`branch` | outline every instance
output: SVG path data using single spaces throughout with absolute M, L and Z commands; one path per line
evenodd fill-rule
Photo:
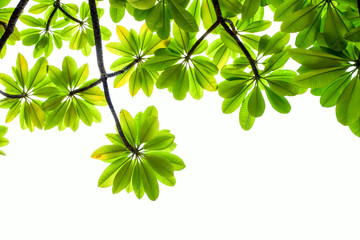
M 226 23 L 228 21 L 223 18 L 218 0 L 212 0 L 213 6 L 214 6 L 217 17 L 217 22 L 218 20 L 228 34 L 234 39 L 245 55 L 247 59 L 250 64 L 252 70 L 255 76 L 255 78 L 259 78 L 260 76 L 258 69 L 256 65 L 256 61 L 252 58 L 249 52 L 244 45 L 238 38 L 236 33 L 234 33 Z
M 25 96 L 21 95 L 12 95 L 7 93 L 0 90 L 0 94 L 8 98 L 15 99 L 22 98 Z
M 126 138 L 122 130 L 121 126 L 120 121 L 117 115 L 111 100 L 110 94 L 107 81 L 108 74 L 107 74 L 105 69 L 103 57 L 102 44 L 100 28 L 99 21 L 96 4 L 95 0 L 89 0 L 89 4 L 92 22 L 93 26 L 93 30 L 95 42 L 97 60 L 99 69 L 101 76 L 100 80 L 102 81 L 104 90 L 105 97 L 108 105 L 115 121 L 117 130 L 124 144 L 132 153 L 137 154 L 138 150 L 133 148 Z
M 218 19 L 201 37 L 197 40 L 188 53 L 186 57 L 186 59 L 190 59 L 191 56 L 196 49 L 200 44 L 207 36 L 209 34 L 220 24 L 220 22 Z
M 109 91 L 108 84 L 106 80 L 104 80 L 103 83 L 104 92 L 106 100 L 110 109 L 112 114 L 115 121 L 117 130 L 124 144 L 132 153 L 137 154 L 138 152 L 138 150 L 134 149 L 127 140 L 122 130 L 119 119 L 116 113 L 113 105 L 111 99 Z
M 60 4 L 61 3 L 57 2 L 54 4 L 56 9 L 57 6 L 59 10 L 66 16 L 72 20 L 80 24 L 83 24 L 84 22 L 76 18 L 71 15 L 64 9 L 63 8 Z
M 17 21 L 22 13 L 24 9 L 29 1 L 30 0 L 20 0 L 18 4 L 14 10 L 7 25 L 6 29 L 0 40 L 0 52 L 1 52 L 6 43 L 6 42 L 11 35 L 14 31 Z
M 98 66 L 101 76 L 101 78 L 106 79 L 106 73 L 103 56 L 102 43 L 99 21 L 95 0 L 89 0 L 89 4 L 92 21 L 95 43 Z
M 49 30 L 51 22 L 56 12 L 59 7 L 59 6 L 58 4 L 54 4 L 54 9 L 51 13 L 47 22 L 46 27 L 46 32 Z
M 134 61 L 133 61 L 128 65 L 126 66 L 122 69 L 118 71 L 112 73 L 108 73 L 107 76 L 108 78 L 117 76 L 118 75 L 122 74 L 129 70 L 130 69 L 137 63 L 141 60 L 139 59 L 134 59 Z

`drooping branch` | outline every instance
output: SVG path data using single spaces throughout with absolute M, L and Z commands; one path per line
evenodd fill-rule
M 0 40 L 0 52 L 1 52 L 6 43 L 6 42 L 11 35 L 13 33 L 17 22 L 24 9 L 29 1 L 30 0 L 20 0 L 18 4 L 14 10 L 10 18 L 5 31 Z
M 102 43 L 100 28 L 99 21 L 96 4 L 95 0 L 89 0 L 89 4 L 92 22 L 93 26 L 93 30 L 95 42 L 96 54 L 97 58 L 98 66 L 101 76 L 100 78 L 103 84 L 104 94 L 108 105 L 115 121 L 116 127 L 119 134 L 124 144 L 132 153 L 136 154 L 139 152 L 133 148 L 126 138 L 124 134 L 121 126 L 120 121 L 117 115 L 114 107 L 112 103 L 108 86 L 107 79 L 107 74 L 105 68 L 103 56 Z
M 58 9 L 59 4 L 58 6 L 58 4 L 54 4 L 54 8 L 49 17 L 47 21 L 46 27 L 45 31 L 46 29 L 46 32 L 49 31 L 51 22 L 55 14 Z
M 56 8 L 57 6 L 59 10 L 67 17 L 76 22 L 80 24 L 84 24 L 82 23 L 84 22 L 74 17 L 70 14 L 63 8 L 59 2 L 56 2 L 55 5 Z
M 198 39 L 189 51 L 186 57 L 188 59 L 189 59 L 196 49 L 200 44 L 208 35 L 209 34 L 220 24 L 220 21 L 216 21 L 202 36 Z
M 256 65 L 256 62 L 252 57 L 249 52 L 244 45 L 240 40 L 235 32 L 233 32 L 227 24 L 227 20 L 223 18 L 218 0 L 212 0 L 213 5 L 217 16 L 217 22 L 218 20 L 228 34 L 234 39 L 245 55 L 248 61 L 255 76 L 255 78 L 259 78 L 260 76 L 259 71 Z

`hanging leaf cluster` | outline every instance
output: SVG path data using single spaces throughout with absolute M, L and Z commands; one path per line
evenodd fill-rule
M 20 37 L 24 46 L 34 46 L 33 58 L 37 58 L 43 55 L 47 58 L 52 53 L 54 46 L 59 49 L 61 49 L 63 45 L 63 41 L 69 41 L 69 48 L 75 50 L 81 50 L 85 56 L 89 56 L 91 52 L 91 47 L 95 45 L 89 6 L 86 2 L 82 2 L 80 8 L 75 4 L 70 3 L 66 4 L 50 0 L 36 0 L 39 4 L 34 5 L 29 9 L 29 13 L 36 14 L 42 14 L 43 18 L 36 18 L 31 15 L 23 15 L 19 18 L 23 23 L 32 28 L 26 29 L 20 32 Z M 108 28 L 101 26 L 102 40 L 110 40 L 111 32 Z M 98 10 L 100 17 L 104 14 L 104 10 L 98 7 Z M 76 18 L 78 14 L 81 18 Z
M 118 134 L 106 134 L 106 136 L 112 144 L 103 146 L 93 152 L 92 157 L 103 161 L 110 164 L 101 175 L 98 183 L 99 187 L 105 188 L 112 186 L 112 191 L 115 195 L 125 189 L 128 193 L 134 191 L 137 198 L 141 199 L 146 192 L 148 198 L 154 201 L 158 198 L 159 192 L 159 186 L 158 181 L 168 186 L 174 186 L 176 182 L 174 175 L 174 171 L 178 171 L 184 169 L 185 165 L 181 158 L 171 153 L 175 149 L 174 136 L 169 130 L 159 130 L 158 112 L 154 105 L 147 108 L 144 112 L 140 112 L 133 118 L 126 110 L 122 110 L 120 114 L 120 122 L 127 140 L 136 151 L 131 153 Z
M 10 109 L 6 116 L 5 122 L 10 122 L 19 115 L 21 129 L 28 129 L 33 132 L 35 128 L 48 130 L 58 125 L 59 131 L 68 127 L 75 131 L 79 128 L 79 120 L 90 127 L 93 122 L 101 122 L 101 114 L 93 105 L 103 106 L 106 105 L 104 94 L 100 88 L 96 86 L 84 91 L 74 94 L 78 89 L 84 88 L 96 81 L 97 79 L 86 81 L 89 74 L 89 67 L 87 63 L 78 69 L 75 60 L 68 56 L 64 58 L 61 70 L 53 66 L 49 66 L 47 60 L 43 57 L 37 60 L 33 68 L 29 70 L 27 62 L 23 55 L 19 54 L 16 63 L 16 67 L 12 67 L 14 78 L 6 74 L 0 73 L 0 82 L 5 88 L 6 93 L 13 96 L 1 99 L 0 108 Z M 45 101 L 40 100 L 45 98 Z

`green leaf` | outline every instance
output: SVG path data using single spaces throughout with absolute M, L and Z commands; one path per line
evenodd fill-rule
M 149 116 L 142 121 L 142 124 L 139 133 L 140 143 L 142 143 L 150 141 L 156 136 L 159 130 L 159 123 L 158 118 L 153 116 Z
M 30 88 L 35 87 L 44 80 L 47 75 L 47 69 L 48 63 L 46 59 L 47 58 L 40 58 L 35 64 L 33 68 L 31 69 L 29 73 L 28 80 L 26 83 L 27 90 L 28 89 L 32 89 Z
M 272 90 L 268 87 L 264 85 L 265 90 L 267 97 L 269 101 L 272 106 L 277 112 L 285 114 L 290 112 L 291 108 L 290 104 L 289 103 L 286 99 L 286 98 L 277 94 Z
M 211 0 L 203 0 L 201 6 L 201 17 L 205 30 L 208 30 L 217 20 L 217 18 L 216 13 L 212 4 Z M 218 28 L 216 28 L 213 32 L 213 33 L 217 33 L 219 32 Z
M 347 68 L 342 66 L 338 66 L 336 67 L 324 68 L 320 69 L 316 69 L 299 75 L 294 78 L 294 83 L 299 86 L 309 88 L 318 88 L 326 86 L 330 84 L 339 77 L 343 74 L 346 69 Z
M 0 128 L 0 136 L 3 137 L 8 131 L 8 127 L 1 125 Z
M 340 65 L 344 65 L 346 62 L 347 64 L 346 59 L 341 58 L 337 56 L 326 52 L 316 51 L 315 50 L 296 48 L 298 49 L 293 49 L 289 50 L 289 54 L 291 58 L 292 58 L 299 63 L 304 66 L 312 68 L 323 68 L 336 67 Z
M 250 115 L 248 111 L 248 107 L 249 97 L 250 95 L 246 97 L 243 103 L 240 108 L 239 115 L 239 119 L 240 125 L 244 131 L 245 129 L 246 131 L 251 129 L 255 121 L 255 117 Z
M 244 88 L 248 87 L 249 83 L 247 81 L 239 80 L 236 80 L 232 81 L 224 81 L 219 84 L 219 90 L 218 88 L 219 94 L 220 96 L 224 98 L 231 98 L 233 97 L 244 90 Z
M 177 64 L 175 65 L 170 67 L 163 71 L 159 77 L 156 83 L 157 88 L 162 89 L 170 87 L 175 84 L 175 83 L 178 79 L 181 73 L 183 66 L 182 64 Z
M 19 84 L 22 88 L 24 88 L 26 83 L 28 79 L 28 66 L 27 62 L 25 58 L 22 54 L 19 53 L 17 57 L 16 66 L 16 71 L 18 76 Z
M 119 159 L 117 158 L 122 158 L 126 157 L 129 153 L 129 151 L 125 146 L 121 145 L 106 145 L 99 148 L 92 153 L 91 157 L 105 162 L 114 162 L 112 161 Z
M 265 64 L 264 63 L 265 67 L 262 73 L 261 74 L 268 72 L 270 72 L 281 68 L 286 64 L 290 57 L 288 53 L 288 49 L 291 47 L 289 46 L 282 51 L 275 54 L 268 59 L 267 60 Z
M 345 34 L 345 39 L 349 41 L 356 42 L 360 42 L 360 26 L 359 26 L 357 27 L 356 27 L 352 29 Z
M 263 53 L 265 55 L 269 55 L 282 51 L 285 47 L 287 43 L 288 43 L 290 38 L 290 33 L 278 32 L 273 36 L 272 36 L 270 40 L 269 40 Z
M 260 32 L 265 30 L 269 28 L 270 27 L 272 22 L 271 21 L 263 20 L 258 20 L 260 21 L 255 21 L 246 26 L 242 31 L 247 32 L 255 33 L 256 32 Z
M 184 30 L 188 32 L 198 32 L 199 28 L 194 17 L 187 11 L 174 0 L 169 0 L 167 1 L 170 13 L 177 25 Z
M 110 6 L 110 15 L 113 22 L 116 23 L 120 22 L 123 18 L 125 14 L 125 7 L 123 7 L 119 8 Z
M 296 38 L 295 45 L 299 48 L 307 48 L 311 46 L 315 41 L 319 32 L 320 32 L 321 18 L 319 13 L 313 20 L 310 26 L 299 32 Z
M 22 100 L 18 99 L 17 100 L 10 108 L 7 114 L 5 119 L 5 123 L 9 123 L 10 122 L 20 113 L 21 101 Z
M 194 71 L 196 79 L 200 86 L 206 90 L 211 91 L 216 91 L 217 89 L 217 84 L 216 80 L 214 76 L 218 73 L 218 69 L 216 65 L 211 62 L 212 61 L 207 58 L 202 56 L 197 56 L 191 59 L 194 67 Z
M 337 103 L 336 106 L 336 116 L 338 121 L 342 124 L 346 126 L 348 126 L 352 124 L 359 119 L 360 115 L 359 107 L 360 105 L 360 80 L 358 76 L 356 76 L 356 77 L 352 79 L 343 92 L 339 98 Z
M 310 25 L 314 17 L 317 12 L 317 6 L 309 6 L 296 11 L 289 16 L 285 18 L 281 26 L 281 31 L 285 32 L 290 33 L 298 32 L 304 29 Z
M 177 80 L 173 86 L 172 91 L 173 91 L 173 95 L 176 100 L 181 100 L 185 99 L 186 95 L 189 90 L 189 76 L 188 72 L 184 66 L 181 71 L 180 75 Z
M 242 9 L 242 20 L 244 21 L 248 20 L 253 17 L 258 10 L 260 6 L 261 0 L 245 0 L 245 2 Z
M 65 102 L 63 102 L 54 110 L 47 116 L 44 128 L 46 130 L 50 129 L 54 127 L 63 121 L 64 116 L 67 109 L 69 105 L 69 102 L 67 101 Z
M 155 155 L 160 156 L 168 160 L 171 164 L 174 171 L 178 171 L 183 170 L 186 166 L 182 159 L 179 157 L 175 155 L 168 152 L 162 151 L 158 151 L 156 152 L 152 152 L 152 154 L 157 154 Z
M 124 189 L 130 184 L 133 170 L 134 170 L 134 162 L 136 161 L 128 161 L 122 165 L 120 169 L 117 173 L 113 181 L 113 185 L 112 190 L 113 194 L 114 194 L 118 193 Z
M 174 141 L 175 137 L 175 136 L 168 131 L 166 130 L 160 130 L 157 135 L 149 141 L 144 144 L 144 149 L 149 150 L 162 150 L 166 149 L 172 145 Z
M 77 66 L 76 62 L 72 57 L 68 56 L 66 56 L 63 61 L 62 66 L 62 75 L 64 80 L 62 81 L 68 86 L 73 87 L 73 82 L 75 74 L 77 70 Z
M 188 76 L 189 78 L 189 92 L 190 94 L 193 98 L 198 100 L 202 98 L 203 94 L 203 89 L 198 83 L 196 79 L 196 78 L 193 67 L 192 69 L 191 67 L 189 70 Z
M 13 78 L 5 74 L 1 73 L 0 74 L 0 82 L 4 87 L 5 85 L 6 90 L 10 91 L 11 93 L 22 94 L 22 90 L 21 89 L 18 85 L 14 80 Z
M 123 109 L 120 113 L 120 123 L 122 127 L 124 134 L 131 145 L 132 146 L 134 147 L 138 136 L 136 124 L 129 112 Z
M 128 161 L 130 159 L 127 157 L 123 157 L 125 158 L 121 158 L 110 164 L 103 172 L 100 177 L 98 181 L 98 187 L 105 188 L 110 186 L 113 185 L 113 182 L 116 175 L 120 169 L 124 164 L 124 163 Z
M 61 70 L 56 67 L 52 66 L 48 66 L 48 73 L 51 80 L 54 84 L 62 90 L 66 92 L 68 92 L 68 87 L 67 89 L 68 83 L 65 78 L 64 78 Z
M 140 89 L 142 85 L 142 80 L 141 70 L 140 68 L 136 68 L 131 75 L 129 81 L 129 90 L 132 97 L 134 97 L 136 94 Z
M 349 31 L 339 15 L 339 11 L 335 9 L 334 9 L 329 5 L 325 19 L 324 30 L 324 37 L 327 44 L 330 48 L 336 51 L 340 51 L 346 48 L 347 43 L 344 39 L 345 34 Z
M 157 0 L 128 0 L 127 2 L 132 6 L 135 8 L 143 10 L 146 10 L 151 8 L 155 5 L 156 1 Z
M 3 147 L 9 144 L 9 140 L 8 139 L 4 137 L 0 137 L 0 147 Z M 3 155 L 5 154 L 0 154 Z
M 43 21 L 45 20 L 39 19 L 37 19 L 31 16 L 27 15 L 21 15 L 19 19 L 25 24 L 31 27 L 43 27 Z
M 167 69 L 177 62 L 177 61 L 181 59 L 181 57 L 180 55 L 176 56 L 164 55 L 160 55 L 147 59 L 143 65 L 146 69 L 160 71 L 158 70 L 163 70 Z
M 43 129 L 46 117 L 45 113 L 41 108 L 36 102 L 32 102 L 29 104 L 29 108 L 28 108 L 32 123 L 39 129 Z
M 321 95 L 320 102 L 323 107 L 331 107 L 335 106 L 340 96 L 341 95 L 348 84 L 350 82 L 351 76 L 350 74 L 345 74 L 342 76 L 328 87 L 324 91 Z
M 140 169 L 140 163 L 136 162 L 135 165 L 132 178 L 132 184 L 135 194 L 139 200 L 140 199 L 143 197 L 143 196 L 145 192 L 142 181 Z
M 262 116 L 265 110 L 265 102 L 263 97 L 259 86 L 257 85 L 256 85 L 250 94 L 248 105 L 248 108 L 249 114 L 255 117 L 259 117 Z
M 247 85 L 249 86 L 245 88 L 235 96 L 224 100 L 222 106 L 222 112 L 226 114 L 232 113 L 233 112 L 240 107 L 241 103 L 243 103 L 245 97 L 252 84 L 251 85 Z
M 357 136 L 360 137 L 360 119 L 358 120 L 349 126 L 351 131 Z
M 154 171 L 160 175 L 166 178 L 170 178 L 174 176 L 174 169 L 172 165 L 169 161 L 169 160 L 163 157 L 155 152 L 148 152 L 144 157 L 144 158 L 149 164 Z
M 140 162 L 139 166 L 140 168 L 140 174 L 141 178 L 144 188 L 145 191 L 150 200 L 154 201 L 158 198 L 159 192 L 159 186 L 156 178 L 152 170 L 148 164 L 144 162 Z
M 177 24 L 174 24 L 173 27 L 173 32 L 174 38 L 176 42 L 180 47 L 186 51 L 187 51 L 189 47 L 190 39 L 189 33 L 185 31 L 180 28 L 179 28 Z

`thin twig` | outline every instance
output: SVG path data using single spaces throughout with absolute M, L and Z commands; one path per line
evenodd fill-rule
M 58 3 L 54 5 L 58 6 L 59 10 L 66 16 L 72 20 L 80 24 L 83 24 L 84 22 L 74 17 L 70 14 L 62 7 L 60 3 Z
M 196 49 L 200 44 L 207 36 L 209 34 L 220 24 L 220 21 L 216 21 L 202 36 L 198 39 L 189 51 L 186 57 L 188 59 L 190 59 L 191 55 L 193 54 Z
M 105 69 L 103 57 L 102 44 L 100 28 L 98 15 L 95 0 L 89 0 L 89 4 L 91 16 L 93 27 L 93 31 L 94 35 L 96 52 L 99 70 L 101 75 L 101 80 L 103 84 L 105 98 L 115 121 L 116 127 L 119 134 L 124 144 L 132 153 L 137 154 L 138 152 L 128 141 L 125 136 L 121 127 L 120 121 L 117 115 L 114 107 L 112 103 L 110 94 L 107 81 L 107 74 Z
M 234 33 L 226 23 L 226 20 L 223 18 L 218 0 L 212 0 L 213 5 L 217 16 L 217 20 L 221 22 L 220 23 L 228 34 L 234 39 L 245 55 L 248 61 L 255 76 L 255 78 L 259 78 L 260 76 L 258 69 L 256 65 L 256 62 L 252 57 L 249 52 L 244 45 L 240 40 L 237 35 L 238 34 Z
M 0 52 L 1 52 L 6 43 L 6 42 L 10 36 L 11 36 L 14 31 L 17 21 L 22 13 L 24 9 L 29 1 L 30 0 L 20 0 L 18 4 L 14 10 L 10 18 L 5 31 L 0 40 Z
M 0 90 L 0 94 L 8 98 L 15 99 L 22 98 L 25 96 L 21 95 L 12 95 L 7 93 Z
M 55 14 L 58 9 L 59 4 L 58 6 L 58 4 L 54 4 L 54 8 L 50 15 L 46 25 L 46 30 L 45 30 L 46 32 L 49 31 L 50 25 L 53 18 Z
M 130 64 L 126 66 L 122 69 L 118 71 L 112 73 L 108 73 L 107 76 L 108 78 L 117 76 L 118 75 L 125 73 L 127 71 L 132 68 L 135 64 L 139 62 L 139 59 L 135 59 L 135 60 L 130 63 Z

